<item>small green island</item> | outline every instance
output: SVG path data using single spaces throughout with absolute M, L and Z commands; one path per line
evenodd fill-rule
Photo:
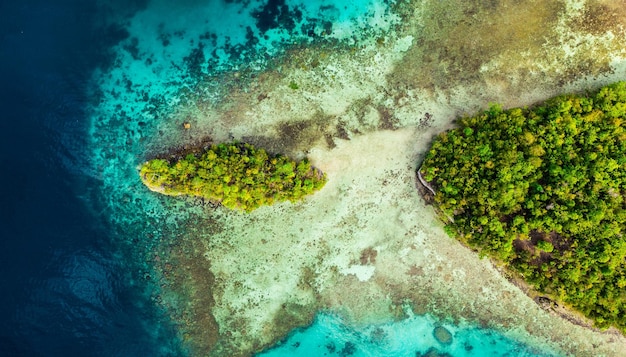
M 619 82 L 585 95 L 565 95 L 553 98 L 532 108 L 517 108 L 506 110 L 497 105 L 477 115 L 460 119 L 458 127 L 437 135 L 418 172 L 419 177 L 434 194 L 433 200 L 445 220 L 448 233 L 475 250 L 497 260 L 539 292 L 589 318 L 600 328 L 615 327 L 626 333 L 626 110 L 626 82 Z
M 252 145 L 243 143 L 223 143 L 212 146 L 201 154 L 189 154 L 177 160 L 154 159 L 146 162 L 140 167 L 140 175 L 143 182 L 151 190 L 172 196 L 183 195 L 200 197 L 214 203 L 219 203 L 228 208 L 249 212 L 263 205 L 269 205 L 283 201 L 297 201 L 323 187 L 326 182 L 326 176 L 311 165 L 307 159 L 297 162 L 280 155 L 271 155 L 262 149 L 256 149 Z

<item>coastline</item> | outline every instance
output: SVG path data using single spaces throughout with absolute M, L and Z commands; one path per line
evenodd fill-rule
M 592 321 L 573 309 L 562 304 L 554 300 L 548 294 L 542 293 L 523 280 L 515 271 L 509 269 L 500 262 L 493 258 L 486 257 L 482 259 L 488 259 L 496 270 L 507 280 L 534 301 L 543 310 L 573 324 L 587 329 L 594 332 L 605 332 L 624 337 L 624 334 L 612 327 L 604 330 L 594 327 Z M 420 171 L 421 167 L 417 169 L 417 181 L 424 189 L 418 189 L 423 200 L 428 204 L 433 206 L 437 210 L 436 206 L 432 201 L 432 195 L 437 194 L 430 184 L 423 178 Z M 469 250 L 475 250 L 461 241 L 457 241 Z M 448 220 L 453 221 L 451 217 L 445 216 Z
M 479 80 L 458 81 L 456 85 L 433 92 L 428 89 L 404 91 L 388 87 L 393 74 L 410 53 L 414 39 L 400 34 L 382 51 L 379 44 L 372 44 L 347 56 L 343 53 L 331 54 L 314 69 L 288 68 L 254 79 L 246 92 L 234 91 L 223 106 L 201 106 L 193 110 L 198 115 L 192 127 L 211 128 L 210 133 L 199 131 L 194 135 L 207 135 L 215 140 L 244 139 L 253 143 L 271 143 L 273 150 L 295 156 L 308 154 L 313 164 L 326 172 L 330 181 L 323 190 L 301 204 L 285 204 L 259 210 L 248 216 L 235 215 L 220 211 L 211 211 L 211 217 L 220 223 L 223 232 L 205 240 L 204 256 L 216 277 L 212 292 L 216 302 L 211 311 L 221 329 L 234 332 L 229 335 L 237 351 L 254 351 L 283 337 L 279 332 L 291 329 L 310 319 L 313 309 L 328 309 L 344 315 L 351 324 L 365 324 L 402 318 L 402 303 L 409 300 L 416 314 L 428 312 L 440 317 L 473 321 L 535 346 L 546 346 L 569 354 L 617 356 L 626 346 L 625 337 L 581 328 L 545 311 L 501 275 L 493 265 L 447 236 L 432 209 L 425 206 L 415 188 L 416 165 L 433 135 L 451 126 L 451 120 L 490 101 L 523 106 L 564 91 L 592 87 L 624 75 L 624 66 L 614 67 L 610 76 L 596 77 L 589 71 L 587 77 L 566 86 L 556 85 L 561 79 L 559 71 L 552 76 L 529 75 L 521 88 L 491 81 L 500 68 L 494 68 Z M 361 258 L 367 250 L 376 252 L 375 261 L 368 257 L 362 265 Z M 304 84 L 297 90 L 289 88 L 290 81 Z M 289 306 L 286 320 L 284 314 L 284 306 Z
M 148 152 L 172 146 L 190 147 L 209 138 L 216 142 L 240 140 L 295 158 L 306 156 L 329 177 L 327 185 L 319 192 L 299 204 L 282 203 L 246 214 L 203 206 L 190 213 L 189 200 L 166 206 L 161 198 L 150 197 L 148 234 L 177 237 L 157 249 L 164 287 L 163 302 L 180 325 L 186 341 L 213 355 L 248 355 L 275 343 L 293 328 L 304 325 L 321 309 L 340 313 L 349 324 L 362 325 L 405 318 L 404 306 L 410 306 L 413 314 L 429 313 L 446 320 L 467 321 L 495 329 L 518 341 L 581 356 L 616 356 L 626 349 L 625 337 L 581 328 L 545 311 L 498 271 L 498 267 L 447 236 L 433 208 L 426 205 L 416 189 L 415 172 L 432 136 L 450 127 L 456 117 L 499 101 L 505 106 L 525 106 L 559 93 L 596 87 L 626 76 L 626 54 L 620 46 L 625 34 L 612 28 L 583 28 L 576 21 L 585 15 L 570 2 L 535 7 L 506 0 L 497 6 L 473 9 L 460 1 L 411 1 L 396 6 L 403 18 L 402 25 L 382 37 L 333 49 L 322 46 L 296 47 L 276 59 L 271 68 L 248 75 L 242 71 L 224 76 L 220 95 L 211 92 L 213 76 L 166 105 L 174 111 L 157 123 L 153 133 L 136 140 Z M 141 154 L 119 159 L 110 144 L 102 156 L 107 165 L 136 160 Z M 522 32 L 491 41 L 492 30 L 511 24 Z M 102 176 L 120 169 L 107 167 Z M 189 123 L 189 130 L 183 130 L 180 123 Z M 133 193 L 146 191 L 136 185 Z M 126 202 L 137 202 L 129 195 Z M 152 203 L 163 211 L 152 210 Z
M 231 333 L 227 338 L 241 341 L 237 349 L 257 350 L 284 337 L 284 332 L 310 321 L 315 310 L 321 309 L 340 313 L 351 323 L 361 325 L 405 318 L 402 306 L 408 302 L 415 314 L 431 313 L 445 320 L 454 315 L 456 319 L 472 321 L 534 346 L 543 345 L 581 355 L 617 355 L 626 342 L 623 337 L 576 326 L 542 309 L 502 275 L 492 263 L 447 236 L 433 209 L 424 204 L 414 186 L 415 154 L 408 154 L 400 161 L 392 147 L 414 147 L 414 128 L 394 131 L 372 133 L 340 143 L 332 150 L 313 150 L 312 155 L 329 176 L 329 186 L 302 204 L 263 208 L 248 215 L 232 214 L 219 210 L 210 215 L 218 220 L 221 231 L 201 240 L 204 248 L 190 266 L 209 264 L 215 280 L 211 289 L 216 304 L 210 308 L 220 328 L 230 331 L 248 331 L 245 335 Z M 309 222 L 309 234 L 302 233 L 297 222 Z M 353 203 L 343 208 L 329 203 L 338 200 Z M 375 257 L 364 255 L 369 247 L 376 252 Z M 254 222 L 264 222 L 262 231 Z M 372 160 L 382 165 L 370 166 Z M 358 152 L 361 159 L 352 159 Z

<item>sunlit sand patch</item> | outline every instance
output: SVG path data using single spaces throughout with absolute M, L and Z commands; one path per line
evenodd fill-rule
M 340 144 L 333 150 L 320 150 L 311 154 L 313 162 L 328 174 L 330 182 L 314 199 L 297 204 L 285 204 L 262 208 L 247 215 L 221 211 L 223 232 L 205 238 L 206 255 L 216 280 L 212 291 L 216 301 L 213 311 L 220 327 L 228 331 L 231 343 L 242 343 L 238 348 L 247 349 L 251 346 L 267 344 L 277 337 L 272 330 L 275 317 L 288 305 L 323 307 L 319 302 L 320 295 L 331 293 L 337 280 L 346 276 L 354 276 L 352 269 L 361 265 L 361 253 L 369 247 L 376 247 L 389 237 L 398 222 L 378 219 L 387 207 L 394 207 L 398 198 L 391 192 L 392 182 L 400 180 L 411 186 L 413 181 L 411 173 L 401 174 L 409 160 L 397 160 L 398 155 L 393 149 L 400 140 L 409 141 L 413 136 L 413 130 L 378 133 L 376 144 L 364 137 Z M 389 190 L 377 190 L 384 181 Z M 352 156 L 356 145 L 360 155 Z M 372 165 L 384 161 L 389 165 Z M 353 203 L 337 205 L 337 201 Z

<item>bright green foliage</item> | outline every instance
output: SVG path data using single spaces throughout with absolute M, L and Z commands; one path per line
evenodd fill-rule
M 495 105 L 482 114 L 461 119 L 459 128 L 440 134 L 434 142 L 421 168 L 424 177 L 436 190 L 435 201 L 439 208 L 454 220 L 448 224 L 458 238 L 483 253 L 501 260 L 541 291 L 589 316 L 600 327 L 615 326 L 626 332 L 626 202 L 626 83 L 620 82 L 603 88 L 595 94 L 585 96 L 567 95 L 554 98 L 532 109 L 517 108 L 504 111 Z
M 296 201 L 322 188 L 326 181 L 325 175 L 311 166 L 306 159 L 296 163 L 283 156 L 271 156 L 265 151 L 248 144 L 231 143 L 215 145 L 201 155 L 188 154 L 185 158 L 172 163 L 162 159 L 154 159 L 143 164 L 140 173 L 143 182 L 152 189 L 170 195 L 188 195 L 201 197 L 210 201 L 219 202 L 228 208 L 251 211 L 263 205 L 268 205 L 282 201 Z

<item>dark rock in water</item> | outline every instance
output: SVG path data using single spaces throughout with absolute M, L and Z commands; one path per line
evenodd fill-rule
M 334 343 L 330 342 L 326 345 L 326 349 L 331 353 L 334 353 L 336 351 L 336 347 Z
M 370 336 L 373 343 L 377 343 L 379 344 L 383 342 L 386 338 L 387 337 L 387 333 L 381 328 L 376 328 L 371 332 Z
M 445 328 L 441 326 L 437 326 L 433 331 L 434 336 L 438 342 L 444 345 L 447 345 L 451 343 L 453 339 L 452 334 Z
M 435 347 L 431 347 L 424 353 L 416 352 L 416 357 L 452 357 L 450 354 L 438 351 Z
M 346 342 L 343 349 L 340 352 L 339 350 L 339 355 L 343 357 L 349 356 L 353 355 L 356 351 L 356 346 L 354 343 L 350 342 Z

